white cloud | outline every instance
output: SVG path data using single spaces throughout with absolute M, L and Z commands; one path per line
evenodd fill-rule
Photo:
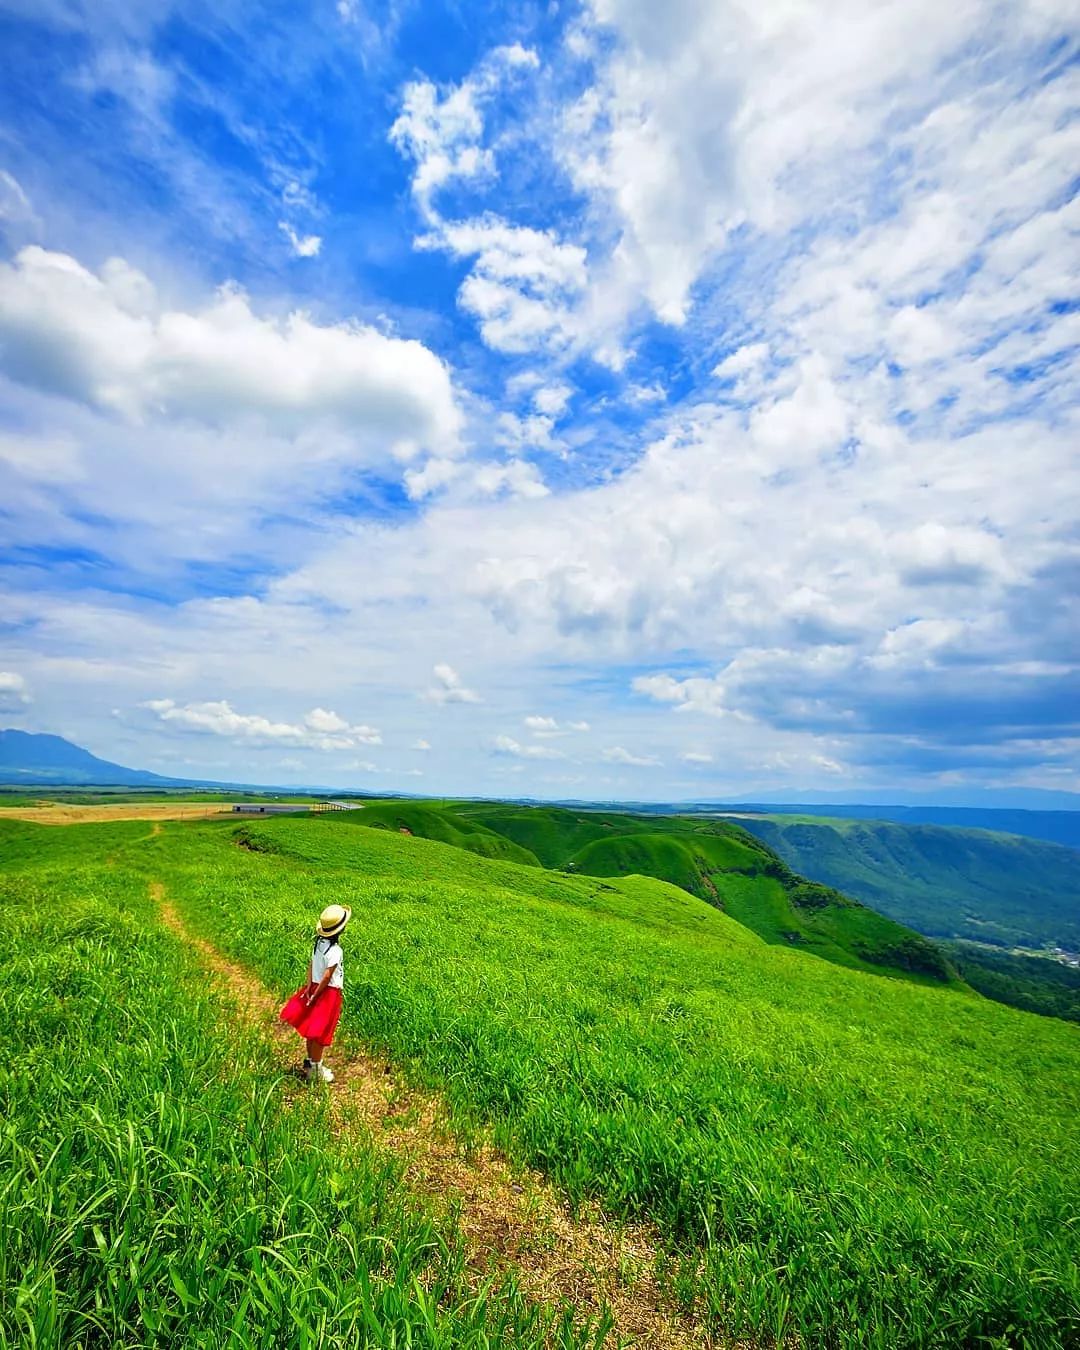
M 26 681 L 22 675 L 11 671 L 0 671 L 0 711 L 7 712 L 17 711 L 31 702 L 31 698 Z
M 335 733 L 349 730 L 349 723 L 333 711 L 320 708 L 314 708 L 304 717 L 304 724 L 314 732 Z M 377 739 L 372 743 L 378 743 Z
M 162 721 L 185 729 L 243 741 L 250 741 L 262 744 L 288 743 L 326 751 L 349 749 L 362 744 L 380 744 L 382 739 L 379 730 L 366 725 L 352 725 L 332 711 L 320 708 L 313 709 L 298 723 L 275 721 L 258 714 L 237 713 L 226 700 L 194 702 L 181 705 L 169 698 L 144 701 L 141 705 L 153 713 Z
M 429 687 L 424 696 L 429 701 L 439 704 L 462 703 L 478 703 L 482 701 L 478 694 L 465 686 L 457 672 L 445 662 L 434 665 L 433 672 L 436 682 Z
M 295 256 L 303 258 L 311 258 L 316 256 L 320 253 L 322 244 L 322 237 L 315 235 L 300 236 L 287 222 L 279 221 L 279 228 L 285 235 Z
M 470 471 L 469 480 L 473 490 L 478 495 L 487 497 L 506 496 L 536 500 L 547 497 L 550 491 L 544 482 L 536 466 L 526 461 L 514 459 L 503 463 L 490 462 L 477 466 Z
M 680 754 L 679 757 L 683 762 L 690 764 L 698 764 L 702 765 L 714 763 L 714 758 L 710 753 L 695 751 L 688 751 Z
M 573 394 L 573 389 L 568 385 L 561 382 L 540 387 L 533 395 L 533 404 L 540 413 L 548 417 L 557 418 L 564 413 Z
M 522 417 L 510 411 L 500 414 L 497 422 L 501 443 L 519 450 L 531 448 L 553 449 L 552 434 L 554 427 L 554 421 L 551 417 L 533 414 Z
M 611 331 L 633 319 L 643 300 L 661 321 L 681 327 L 695 309 L 696 285 L 725 250 L 740 252 L 750 240 L 784 233 L 803 223 L 816 229 L 833 212 L 844 222 L 836 248 L 848 251 L 851 222 L 889 209 L 882 196 L 883 144 L 891 147 L 890 173 L 906 174 L 925 192 L 941 179 L 941 158 L 956 149 L 957 130 L 967 124 L 990 127 L 993 116 L 978 95 L 1008 107 L 1009 94 L 1038 99 L 1041 81 L 1027 72 L 1070 25 L 1065 0 L 985 6 L 967 0 L 943 10 L 930 0 L 867 7 L 858 0 L 811 0 L 797 7 L 686 4 L 669 11 L 644 7 L 636 0 L 591 0 L 576 31 L 577 51 L 591 59 L 594 79 L 564 113 L 560 160 L 589 200 L 594 229 L 606 246 L 595 262 L 588 310 Z M 1014 159 L 1028 182 L 1012 190 L 986 176 L 995 171 L 983 156 L 956 216 L 946 207 L 921 239 L 914 232 L 885 260 L 891 272 L 920 245 L 948 271 L 948 255 L 971 255 L 979 241 L 964 218 L 972 203 L 996 194 L 1006 215 L 1031 199 L 1030 184 L 1051 146 L 1044 142 L 1034 160 Z M 911 165 L 902 161 L 934 120 L 939 162 Z M 1019 149 L 1016 109 L 1009 106 L 1000 134 Z M 719 373 L 731 375 L 761 351 L 753 344 Z M 922 330 L 936 341 L 949 327 L 935 328 L 927 318 Z M 1067 122 L 1065 113 L 1051 134 L 1061 138 Z
M 537 467 L 528 461 L 518 459 L 465 462 L 458 460 L 433 457 L 418 468 L 406 470 L 404 479 L 407 495 L 417 501 L 447 490 L 457 500 L 515 497 L 538 499 L 550 494 Z
M 413 191 L 426 214 L 433 217 L 432 195 L 454 179 L 467 179 L 494 172 L 494 160 L 491 151 L 483 149 L 478 144 L 483 132 L 483 119 L 478 105 L 480 91 L 475 83 L 467 82 L 452 88 L 442 98 L 432 81 L 421 80 L 405 85 L 402 96 L 402 111 L 391 127 L 390 140 L 400 151 L 408 154 L 417 164 L 413 179 Z
M 419 468 L 407 469 L 403 475 L 407 494 L 411 500 L 419 501 L 439 491 L 461 478 L 465 471 L 465 466 L 455 459 L 436 457 L 427 459 Z
M 790 383 L 778 386 L 775 397 L 762 399 L 751 415 L 753 437 L 767 459 L 781 459 L 788 464 L 811 460 L 824 451 L 840 447 L 851 433 L 853 420 L 851 407 L 840 391 L 825 358 L 816 353 L 803 358 L 789 376 Z
M 573 733 L 587 732 L 590 728 L 589 722 L 579 720 L 567 722 L 561 725 L 555 717 L 539 715 L 530 715 L 523 718 L 523 723 L 535 737 L 548 739 L 558 737 L 564 737 Z
M 473 267 L 459 290 L 459 305 L 478 320 L 482 338 L 488 346 L 507 353 L 522 353 L 545 348 L 557 350 L 567 347 L 579 327 L 573 308 L 587 285 L 586 250 L 579 245 L 562 241 L 555 232 L 512 224 L 492 214 L 456 222 L 440 222 L 436 229 L 415 241 L 420 248 L 443 250 L 458 258 L 473 258 Z
M 638 767 L 646 767 L 659 766 L 660 762 L 656 757 L 636 755 L 621 746 L 616 746 L 605 749 L 601 752 L 601 758 L 606 762 Z
M 531 744 L 523 745 L 514 739 L 504 734 L 495 735 L 492 745 L 496 753 L 513 757 L 532 759 L 558 759 L 565 758 L 563 754 L 555 748 L 541 744 Z
M 392 144 L 416 164 L 411 187 L 430 230 L 415 241 L 416 248 L 442 251 L 474 262 L 457 295 L 460 306 L 477 319 L 484 342 L 498 351 L 519 352 L 567 347 L 577 329 L 573 308 L 585 289 L 587 277 L 585 248 L 560 239 L 554 230 L 515 224 L 492 212 L 455 220 L 443 219 L 436 202 L 437 193 L 456 180 L 477 184 L 497 175 L 494 150 L 481 144 L 485 132 L 482 106 L 512 73 L 538 68 L 538 59 L 533 52 L 516 44 L 491 50 L 467 79 L 441 93 L 429 79 L 412 82 L 402 92 L 402 110 L 389 132 Z M 559 394 L 554 390 L 547 401 L 559 404 Z M 562 405 L 549 410 L 556 416 Z
M 438 215 L 433 199 L 437 192 L 455 179 L 469 180 L 495 174 L 494 152 L 480 145 L 484 133 L 483 104 L 512 72 L 537 69 L 539 63 L 536 53 L 517 44 L 494 48 L 471 76 L 458 85 L 449 85 L 442 94 L 433 82 L 424 78 L 407 84 L 401 93 L 402 110 L 389 131 L 390 142 L 417 164 L 411 187 L 425 215 L 434 221 Z
M 361 324 L 319 325 L 299 310 L 283 318 L 259 318 L 241 290 L 225 286 L 201 309 L 180 312 L 163 305 L 148 277 L 117 257 L 95 274 L 69 256 L 32 246 L 20 250 L 13 263 L 0 264 L 0 335 L 9 374 L 31 386 L 60 394 L 136 422 L 161 417 L 217 423 L 248 417 L 268 418 L 274 428 L 298 431 L 321 419 L 330 419 L 354 436 L 380 438 L 404 455 L 423 447 L 448 449 L 456 443 L 462 423 L 448 372 L 440 360 L 419 342 L 392 338 Z
M 971 625 L 956 619 L 935 618 L 914 620 L 891 629 L 883 635 L 877 649 L 868 659 L 868 664 L 878 668 L 932 668 L 946 649 L 956 647 L 971 630 Z
M 411 748 L 415 751 L 422 752 L 430 752 L 432 748 L 431 744 L 426 739 L 420 738 L 413 743 Z
M 723 378 L 737 378 L 759 370 L 769 355 L 768 343 L 758 342 L 742 346 L 719 363 L 713 370 L 713 375 Z
M 1007 579 L 1011 573 L 1002 539 L 984 529 L 962 526 L 947 527 L 939 522 L 925 522 L 907 533 L 896 536 L 890 548 L 903 580 L 914 585 L 943 584 L 975 585 L 993 577 Z
M 627 386 L 624 396 L 630 403 L 637 405 L 644 405 L 663 402 L 667 399 L 667 391 L 658 383 L 651 384 L 632 384 Z

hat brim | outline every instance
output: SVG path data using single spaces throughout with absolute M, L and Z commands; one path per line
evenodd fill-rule
M 336 924 L 329 927 L 324 927 L 321 922 L 317 926 L 315 931 L 317 937 L 332 937 L 336 936 L 342 932 L 351 918 L 352 914 L 352 909 L 348 907 L 344 907 L 344 917 Z

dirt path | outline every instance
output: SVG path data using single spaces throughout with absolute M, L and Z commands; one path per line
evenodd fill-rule
M 0 807 L 0 816 L 49 825 L 63 825 L 131 820 L 160 820 L 208 818 L 231 813 L 230 808 L 216 803 L 159 803 L 119 803 L 100 805 L 68 805 L 56 804 L 27 807 Z
M 335 1129 L 343 1135 L 366 1133 L 404 1158 L 408 1184 L 442 1209 L 455 1214 L 478 1279 L 493 1268 L 513 1270 L 523 1291 L 536 1301 L 555 1306 L 570 1304 L 584 1316 L 596 1317 L 606 1306 L 614 1323 L 607 1346 L 623 1340 L 642 1350 L 700 1350 L 717 1345 L 697 1322 L 677 1308 L 661 1287 L 656 1274 L 662 1251 L 655 1229 L 643 1224 L 616 1226 L 595 1212 L 574 1217 L 558 1193 L 537 1173 L 512 1170 L 506 1159 L 490 1145 L 463 1150 L 450 1131 L 438 1096 L 404 1087 L 384 1060 L 335 1048 L 327 1058 L 339 1077 L 330 1089 Z M 246 1019 L 273 1037 L 283 1069 L 299 1065 L 299 1038 L 277 1020 L 279 1000 L 253 975 L 190 932 L 158 881 L 149 887 L 167 925 L 197 950 L 206 966 L 222 978 Z

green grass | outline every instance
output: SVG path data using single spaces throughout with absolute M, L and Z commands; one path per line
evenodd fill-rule
M 637 816 L 606 812 L 579 812 L 547 807 L 532 808 L 491 803 L 432 803 L 417 812 L 413 833 L 468 847 L 458 836 L 472 824 L 500 833 L 528 851 L 525 860 L 568 871 L 608 877 L 637 874 L 667 881 L 717 906 L 769 942 L 796 945 L 828 961 L 918 981 L 956 983 L 959 977 L 942 952 L 919 934 L 823 885 L 808 883 L 757 838 L 732 823 L 683 817 Z M 349 818 L 367 824 L 371 813 Z
M 49 829 L 0 821 L 0 965 L 7 1042 L 0 1081 L 0 1344 L 48 1348 L 173 1346 L 457 1348 L 584 1346 L 593 1339 L 528 1306 L 509 1282 L 490 1281 L 476 1294 L 465 1286 L 465 1252 L 453 1231 L 425 1216 L 404 1191 L 397 1166 L 354 1140 L 346 1150 L 331 1135 L 323 1097 L 297 1086 L 292 1104 L 261 1038 L 247 1034 L 180 942 L 160 926 L 146 889 L 147 828 L 143 823 Z
M 243 827 L 251 849 L 236 849 L 232 825 L 170 825 L 143 849 L 194 924 L 285 994 L 305 963 L 312 918 L 329 901 L 347 901 L 356 911 L 346 942 L 346 1032 L 385 1049 L 414 1074 L 444 1089 L 460 1129 L 486 1122 L 512 1154 L 546 1170 L 573 1197 L 598 1196 L 615 1214 L 648 1214 L 686 1255 L 682 1287 L 698 1296 L 727 1335 L 799 1335 L 807 1344 L 836 1346 L 1069 1345 L 1080 1337 L 1080 1041 L 1074 1028 L 1000 1007 L 965 990 L 882 979 L 764 942 L 736 920 L 676 887 L 643 877 L 599 879 L 485 859 L 438 843 L 325 818 L 263 821 Z
M 362 816 L 349 813 L 349 821 L 370 828 L 382 828 L 447 843 L 485 857 L 498 858 L 535 866 L 540 864 L 534 854 L 506 837 L 471 820 L 465 819 L 446 809 L 430 804 L 421 804 L 404 801 L 378 801 L 364 804 Z

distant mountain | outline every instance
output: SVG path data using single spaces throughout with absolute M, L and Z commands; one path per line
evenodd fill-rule
M 988 807 L 955 807 L 928 805 L 884 805 L 869 803 L 827 804 L 808 802 L 780 804 L 773 802 L 719 806 L 712 804 L 666 808 L 672 811 L 682 810 L 692 814 L 722 815 L 755 812 L 771 816 L 801 816 L 890 821 L 905 824 L 925 824 L 1008 833 L 1058 843 L 1080 850 L 1080 810 Z
M 0 782 L 41 786 L 46 785 L 175 787 L 192 785 L 192 780 L 175 779 L 123 766 L 101 759 L 61 737 L 49 734 L 32 734 L 13 729 L 0 730 Z
M 739 824 L 762 840 L 799 873 L 850 894 L 884 914 L 929 936 L 1034 948 L 1056 944 L 1080 950 L 1080 852 L 1050 842 L 982 830 L 874 820 L 812 819 L 777 815 L 765 818 L 738 818 Z
M 882 808 L 951 808 L 989 810 L 1049 810 L 1080 811 L 1080 793 L 1057 789 L 1032 788 L 1020 786 L 1004 788 L 940 788 L 929 791 L 913 791 L 893 788 L 861 789 L 856 798 L 849 789 L 840 791 L 804 790 L 789 792 L 779 799 L 775 796 L 768 798 L 775 808 L 782 803 L 790 810 L 797 804 L 823 806 L 872 805 Z

